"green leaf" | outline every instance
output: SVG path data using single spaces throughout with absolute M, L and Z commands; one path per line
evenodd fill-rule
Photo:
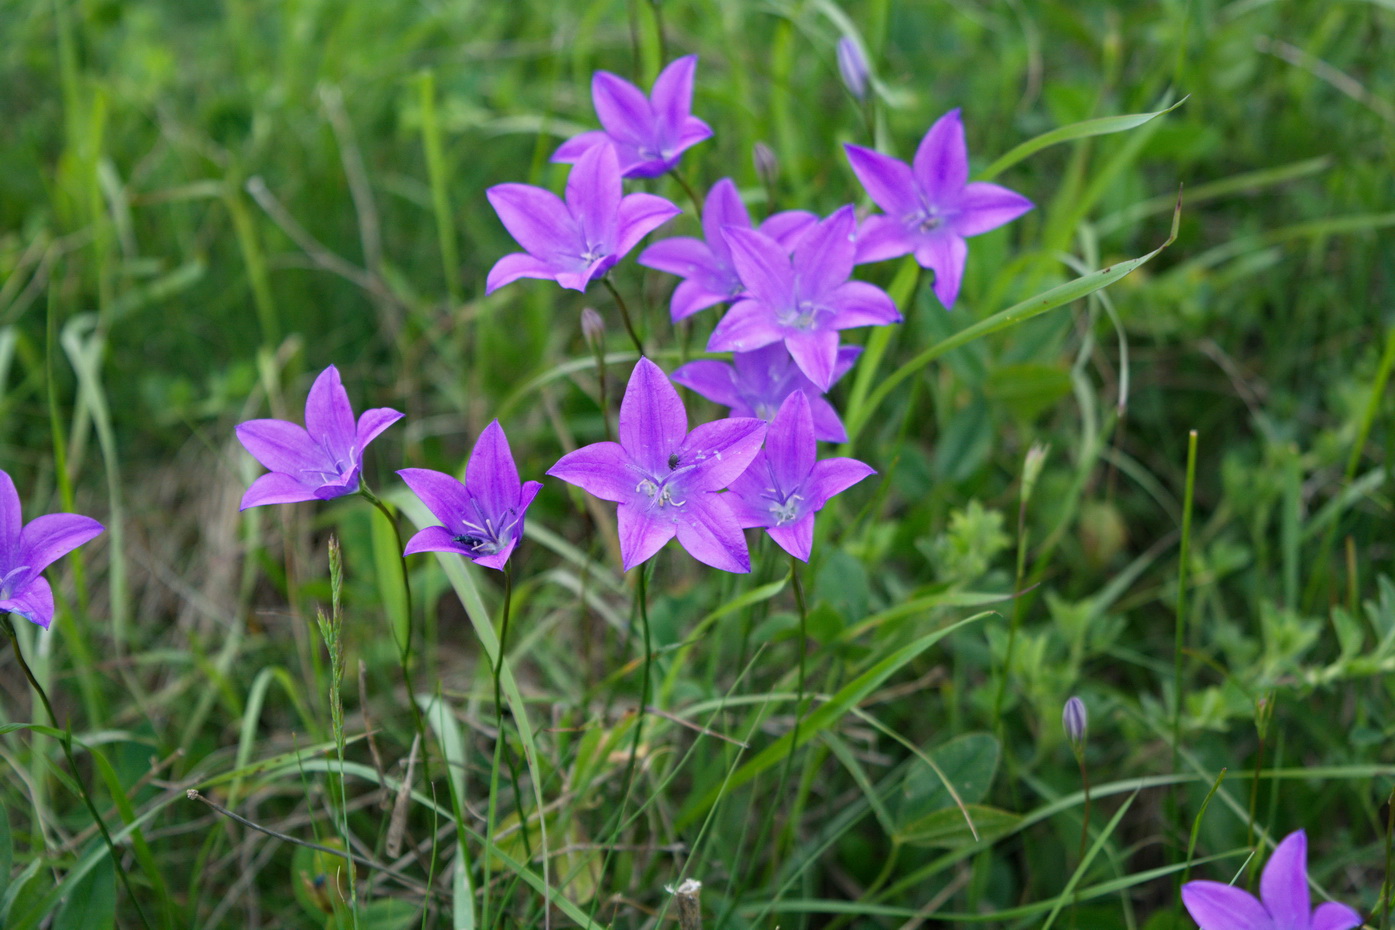
M 0 901 L 4 898 L 7 890 L 13 865 L 13 843 L 7 809 L 0 802 Z M 0 914 L 0 921 L 3 921 L 3 914 Z
M 931 813 L 948 807 L 960 814 L 945 784 L 946 779 L 966 806 L 978 803 L 986 796 L 995 774 L 1000 756 L 999 741 L 989 733 L 968 733 L 953 739 L 928 754 L 941 771 L 914 759 L 903 781 L 901 802 L 897 814 L 898 832 L 902 832 L 910 824 Z
M 989 374 L 984 385 L 985 396 L 991 401 L 1008 407 L 1016 417 L 1029 422 L 1070 394 L 1072 388 L 1070 372 L 1064 366 L 1039 363 L 1023 363 L 997 367 Z
M 71 884 L 66 893 L 66 899 L 58 912 L 53 925 L 54 930 L 101 930 L 115 927 L 116 897 L 116 884 L 114 867 L 109 857 L 103 857 L 91 870 L 73 882 L 64 882 L 65 886 Z
M 989 410 L 982 398 L 974 398 L 968 405 L 954 413 L 945 425 L 935 452 L 933 461 L 936 478 L 941 481 L 962 482 L 973 476 L 985 462 L 992 450 L 995 431 Z
M 1041 150 L 1060 143 L 1088 137 L 1123 132 L 1145 124 L 1180 107 L 1188 98 L 1184 97 L 1172 106 L 1158 111 L 1098 118 L 1078 122 L 1049 131 L 1014 147 L 977 175 L 976 180 L 985 181 L 990 180 L 1003 171 Z
M 895 836 L 895 840 L 907 845 L 933 847 L 952 847 L 990 841 L 1013 831 L 1021 820 L 1021 815 L 982 805 L 968 804 L 963 812 L 956 807 L 942 809 L 919 818 L 903 826 Z M 977 839 L 970 829 L 966 814 L 978 832 Z

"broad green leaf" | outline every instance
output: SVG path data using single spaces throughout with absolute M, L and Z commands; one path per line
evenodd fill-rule
M 942 430 L 933 460 L 935 474 L 938 480 L 958 483 L 972 477 L 986 461 L 991 451 L 996 432 L 988 407 L 982 398 L 976 397 L 950 417 Z
M 894 839 L 906 845 L 933 847 L 952 847 L 981 842 L 990 842 L 1014 830 L 1022 819 L 1020 815 L 983 805 L 968 804 L 963 812 L 956 807 L 938 810 L 905 824 L 898 831 Z M 979 834 L 977 840 L 970 829 L 966 814 Z
M 1123 132 L 1145 124 L 1180 107 L 1188 98 L 1184 97 L 1173 105 L 1158 111 L 1098 118 L 1078 122 L 1049 131 L 1014 147 L 977 175 L 976 180 L 985 181 L 990 180 L 1003 171 L 1041 150 L 1060 143 L 1088 137 Z
M 995 774 L 1000 755 L 1000 747 L 997 739 L 989 733 L 970 733 L 957 737 L 928 753 L 945 778 L 918 760 L 912 760 L 902 786 L 901 799 L 896 818 L 899 832 L 904 832 L 908 825 L 926 815 L 947 808 L 961 814 L 945 784 L 946 779 L 964 803 L 970 805 L 980 802 L 986 796 Z
M 104 856 L 93 869 L 71 881 L 63 882 L 66 898 L 54 921 L 54 930 L 102 930 L 115 927 L 116 899 L 116 882 L 113 864 L 109 856 Z

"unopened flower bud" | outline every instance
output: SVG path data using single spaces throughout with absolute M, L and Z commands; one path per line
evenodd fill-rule
M 869 71 L 866 59 L 857 43 L 850 36 L 843 36 L 838 41 L 836 48 L 837 64 L 844 84 L 859 102 L 865 102 L 867 94 Z
M 1067 738 L 1076 752 L 1082 752 L 1088 726 L 1088 714 L 1082 699 L 1077 696 L 1072 696 L 1066 701 L 1062 715 L 1063 725 Z
M 753 159 L 757 173 L 764 185 L 771 188 L 775 184 L 778 173 L 778 159 L 772 148 L 764 142 L 758 141 L 753 148 Z
M 597 348 L 603 344 L 605 332 L 605 326 L 604 321 L 598 311 L 591 307 L 584 307 L 581 312 L 581 327 L 584 338 L 589 346 Z
M 1021 497 L 1024 502 L 1029 500 L 1043 469 L 1045 461 L 1050 450 L 1050 446 L 1037 443 L 1033 443 L 1025 456 L 1022 475 L 1022 490 Z

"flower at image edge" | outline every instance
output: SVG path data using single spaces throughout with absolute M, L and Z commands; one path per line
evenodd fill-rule
M 9 474 L 0 469 L 0 613 L 15 613 L 48 630 L 55 611 L 52 589 L 40 573 L 56 560 L 100 534 L 104 528 L 98 521 L 86 516 L 64 513 L 42 515 L 26 524 L 22 523 L 21 505 L 16 488 Z

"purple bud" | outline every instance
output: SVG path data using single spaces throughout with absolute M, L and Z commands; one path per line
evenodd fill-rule
M 1088 716 L 1085 704 L 1078 696 L 1072 696 L 1066 702 L 1063 711 L 1062 719 L 1066 735 L 1073 748 L 1078 752 L 1082 750 L 1088 727 Z
M 869 71 L 866 59 L 857 43 L 850 36 L 843 36 L 838 41 L 836 48 L 837 63 L 843 81 L 848 89 L 859 102 L 865 102 L 867 94 Z
M 587 344 L 593 347 L 597 347 L 603 344 L 605 332 L 605 324 L 600 314 L 593 307 L 584 307 L 581 312 L 581 329 Z
M 753 147 L 753 159 L 757 173 L 765 186 L 774 186 L 778 172 L 778 159 L 772 148 L 764 142 L 758 140 Z

